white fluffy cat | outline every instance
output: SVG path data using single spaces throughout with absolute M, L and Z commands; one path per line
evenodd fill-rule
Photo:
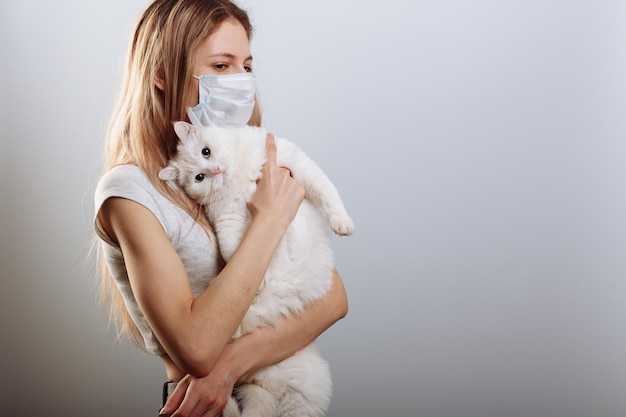
M 276 138 L 277 165 L 289 168 L 293 176 L 305 189 L 306 197 L 280 244 L 254 300 L 234 337 L 248 333 L 260 326 L 271 325 L 281 317 L 299 312 L 308 304 L 322 297 L 330 288 L 334 263 L 328 226 L 338 235 L 350 235 L 355 227 L 335 187 L 322 170 L 296 145 L 284 138 Z M 159 174 L 160 179 L 174 181 L 186 190 L 191 197 L 204 206 L 217 235 L 221 253 L 227 263 L 240 243 L 252 219 L 246 205 L 256 190 L 256 182 L 261 176 L 261 169 L 266 160 L 265 153 L 266 129 L 248 126 L 237 128 L 196 128 L 186 122 L 176 122 L 175 130 L 180 140 L 177 153 Z M 241 410 L 233 399 L 224 412 L 224 417 L 249 416 L 324 416 L 329 404 L 332 390 L 332 384 L 328 365 L 312 344 L 278 364 L 263 369 L 238 381 L 236 392 Z

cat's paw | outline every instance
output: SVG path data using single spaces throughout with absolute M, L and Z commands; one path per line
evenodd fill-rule
M 340 214 L 336 215 L 333 215 L 329 220 L 331 230 L 338 236 L 348 236 L 352 234 L 355 228 L 353 220 L 346 214 Z

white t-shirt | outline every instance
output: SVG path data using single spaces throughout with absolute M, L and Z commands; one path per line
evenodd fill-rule
M 106 200 L 111 197 L 122 197 L 139 203 L 152 212 L 161 224 L 173 246 L 184 264 L 194 296 L 198 296 L 208 285 L 223 266 L 214 234 L 208 235 L 202 227 L 181 208 L 174 204 L 156 190 L 138 167 L 127 165 L 115 167 L 101 178 L 95 191 L 95 228 L 103 246 L 105 261 L 122 295 L 130 315 L 142 334 L 146 350 L 151 353 L 160 355 L 166 353 L 152 330 L 137 303 L 130 285 L 122 252 L 119 247 L 108 237 L 97 218 L 97 214 Z

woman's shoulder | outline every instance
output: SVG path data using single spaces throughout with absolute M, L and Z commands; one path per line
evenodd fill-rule
M 105 201 L 113 197 L 120 197 L 137 202 L 147 207 L 156 214 L 162 212 L 165 207 L 168 211 L 173 209 L 172 205 L 153 185 L 139 167 L 132 165 L 120 165 L 113 168 L 102 175 L 97 184 L 94 196 L 96 213 L 97 213 Z
M 139 167 L 132 165 L 119 165 L 114 167 L 102 175 L 99 180 L 96 187 L 96 197 L 100 196 L 105 199 L 114 196 L 127 197 L 129 193 L 153 194 L 157 192 L 147 177 Z
M 103 174 L 99 179 L 97 189 L 107 189 L 105 188 L 124 186 L 125 184 L 142 183 L 149 182 L 147 178 L 140 168 L 134 165 L 118 165 Z

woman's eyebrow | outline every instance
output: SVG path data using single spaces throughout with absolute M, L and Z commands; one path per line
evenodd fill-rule
M 209 58 L 222 58 L 235 59 L 237 58 L 234 54 L 230 53 L 218 53 L 210 55 L 209 54 Z M 251 55 L 244 59 L 244 62 L 253 60 L 253 56 Z

